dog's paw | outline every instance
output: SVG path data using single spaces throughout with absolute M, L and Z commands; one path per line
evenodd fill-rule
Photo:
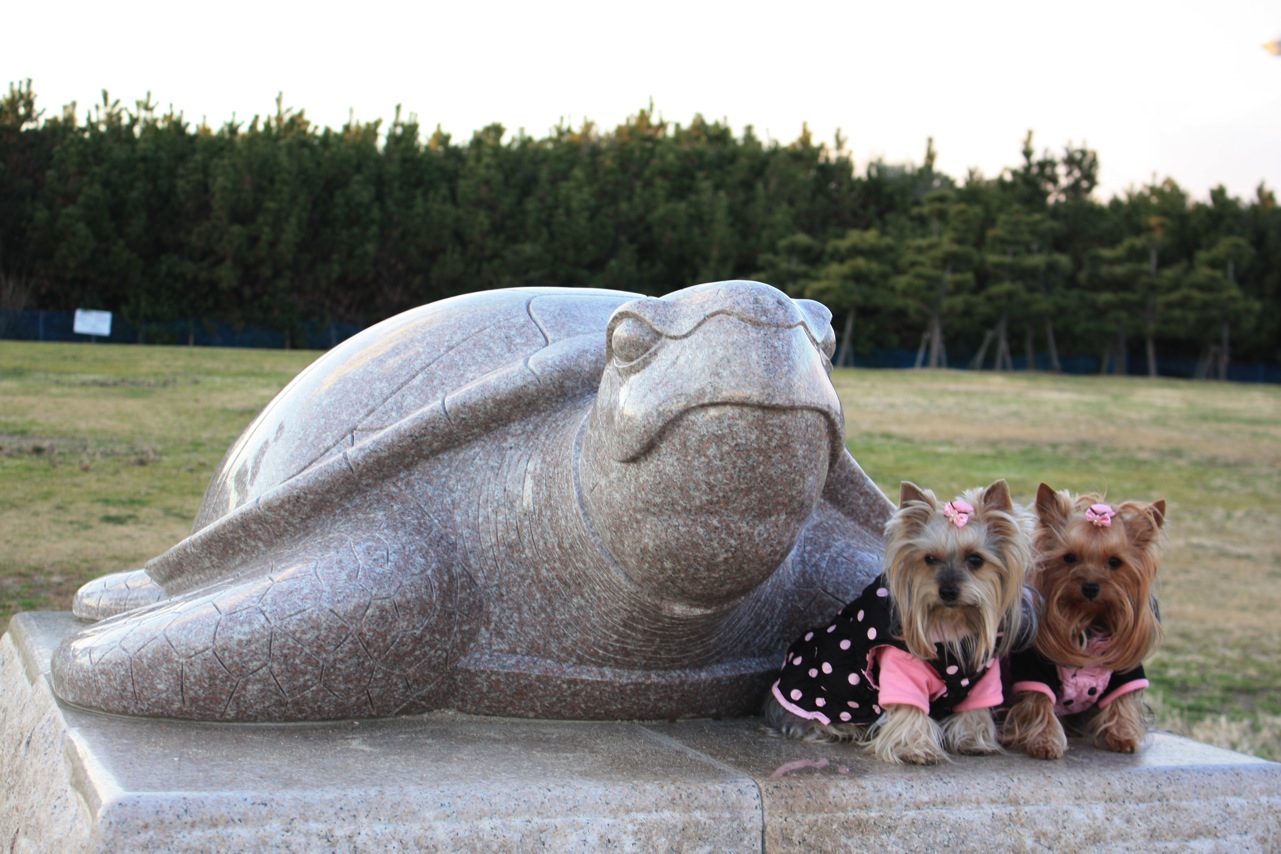
M 933 765 L 945 763 L 951 761 L 946 751 L 933 743 L 926 742 L 910 745 L 899 745 L 894 758 L 899 762 L 920 765 Z
M 911 705 L 889 705 L 884 715 L 875 724 L 871 733 L 872 739 L 867 748 L 879 759 L 891 763 L 905 763 L 921 765 L 931 765 L 950 761 L 944 746 L 944 733 L 939 724 L 922 711 Z
M 942 724 L 945 746 L 951 752 L 964 755 L 989 755 L 1001 752 L 1001 746 L 998 740 L 997 731 L 991 712 L 987 709 L 963 711 L 948 717 Z
M 1136 691 L 1122 696 L 1105 708 L 1087 725 L 1086 731 L 1095 745 L 1112 752 L 1123 753 L 1135 753 L 1143 748 L 1147 735 L 1144 706 L 1142 700 L 1143 691 Z
M 1121 753 L 1136 753 L 1140 747 L 1140 740 L 1114 731 L 1110 730 L 1100 733 L 1099 741 L 1106 750 Z
M 1039 692 L 1026 692 L 1019 695 L 1019 699 L 1007 714 L 1000 733 L 1001 742 L 1008 748 L 1020 750 L 1034 758 L 1050 760 L 1063 758 L 1067 748 L 1067 739 L 1061 723 L 1054 712 L 1051 698 Z
M 1045 732 L 1037 737 L 1028 740 L 1024 746 L 1025 751 L 1030 757 L 1045 760 L 1055 760 L 1060 759 L 1065 755 L 1067 744 L 1062 730 Z
M 1003 752 L 999 744 L 987 742 L 962 742 L 957 744 L 953 747 L 952 752 L 961 755 L 973 756 L 992 755 Z

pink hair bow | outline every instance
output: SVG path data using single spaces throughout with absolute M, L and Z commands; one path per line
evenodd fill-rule
M 1110 527 L 1112 522 L 1112 518 L 1116 515 L 1116 511 L 1107 504 L 1097 503 L 1087 509 L 1085 516 L 1091 523 L 1097 527 Z
M 943 515 L 957 527 L 962 528 L 967 524 L 969 517 L 974 511 L 974 507 L 962 499 L 957 499 L 946 504 L 943 509 Z

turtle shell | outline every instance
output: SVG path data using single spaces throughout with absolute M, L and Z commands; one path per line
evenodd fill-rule
M 263 410 L 232 445 L 210 483 L 192 530 L 197 531 L 323 463 L 360 446 L 375 447 L 388 431 L 436 407 L 444 410 L 448 427 L 461 428 L 461 420 L 451 412 L 463 403 L 486 404 L 484 416 L 467 424 L 473 433 L 518 414 L 506 398 L 514 383 L 545 397 L 536 404 L 547 407 L 599 380 L 604 360 L 606 323 L 615 308 L 641 295 L 615 291 L 567 288 L 519 288 L 469 294 L 418 307 L 370 327 L 325 354 L 296 377 Z M 556 354 L 568 350 L 594 358 L 556 359 Z M 449 444 L 447 435 L 434 437 L 434 444 Z M 563 367 L 571 376 L 547 376 Z

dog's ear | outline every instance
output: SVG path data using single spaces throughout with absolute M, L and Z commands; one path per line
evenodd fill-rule
M 981 503 L 984 510 L 993 510 L 1007 512 L 1012 512 L 1013 506 L 1007 481 L 1003 479 L 999 479 L 987 487 L 983 493 Z
M 932 506 L 936 503 L 933 498 L 932 493 L 922 489 L 910 481 L 902 481 L 900 489 L 900 499 L 899 506 L 902 507 L 910 501 L 920 501 Z
M 1161 544 L 1161 529 L 1164 523 L 1165 503 L 1162 499 L 1150 505 L 1144 505 L 1137 502 L 1126 502 L 1119 508 L 1121 518 L 1130 542 L 1137 548 L 1148 550 Z
M 909 481 L 902 481 L 900 488 L 900 501 L 898 511 L 892 514 L 887 520 L 884 531 L 887 541 L 897 541 L 915 536 L 927 527 L 931 518 L 938 508 L 937 502 L 931 490 L 921 488 Z
M 1071 510 L 1071 505 L 1068 497 L 1055 491 L 1047 484 L 1043 482 L 1039 485 L 1036 500 L 1036 514 L 1041 521 L 1046 524 L 1062 524 L 1067 518 Z

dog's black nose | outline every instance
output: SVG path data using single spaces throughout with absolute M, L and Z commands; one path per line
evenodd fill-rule
M 959 596 L 959 586 L 952 584 L 942 584 L 939 588 L 939 597 L 945 602 L 954 602 Z
M 1086 583 L 1081 586 L 1082 593 L 1088 601 L 1096 598 L 1100 591 L 1100 586 L 1096 583 Z

